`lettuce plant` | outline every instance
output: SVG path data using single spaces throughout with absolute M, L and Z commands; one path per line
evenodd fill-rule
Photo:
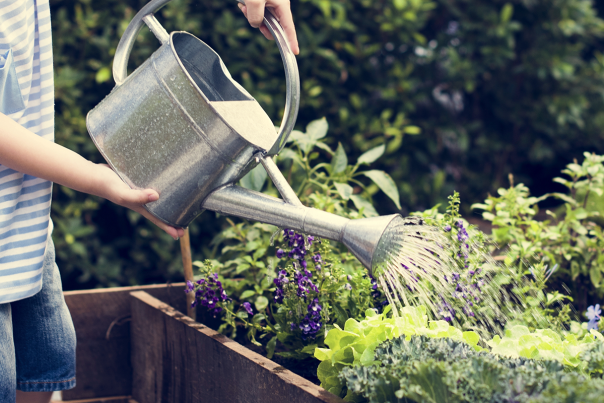
M 583 338 L 579 339 L 575 335 L 570 333 L 563 337 L 551 329 L 537 329 L 532 333 L 527 326 L 516 325 L 506 330 L 503 338 L 498 335 L 486 343 L 491 347 L 491 353 L 509 357 L 521 357 L 534 359 L 558 361 L 579 371 L 584 371 L 587 367 L 587 362 L 583 361 L 580 356 L 595 343 L 600 345 L 604 340 L 602 334 L 592 329 Z
M 425 306 L 403 308 L 400 317 L 387 318 L 390 307 L 386 307 L 383 314 L 378 314 L 372 309 L 367 309 L 365 320 L 359 321 L 351 318 L 346 321 L 343 329 L 336 325 L 325 337 L 325 344 L 330 348 L 316 348 L 315 357 L 322 361 L 318 368 L 317 373 L 322 387 L 337 395 L 342 395 L 344 385 L 338 375 L 344 367 L 356 365 L 369 366 L 380 364 L 379 359 L 374 358 L 376 347 L 384 341 L 404 336 L 409 338 L 413 335 L 422 335 L 435 338 L 447 338 L 463 341 L 477 350 L 481 349 L 478 345 L 480 338 L 478 334 L 472 331 L 463 332 L 443 320 L 429 322 Z

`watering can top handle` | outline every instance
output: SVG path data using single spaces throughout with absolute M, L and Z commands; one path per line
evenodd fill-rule
M 269 8 L 265 9 L 264 23 L 271 33 L 276 42 L 282 58 L 286 75 L 286 103 L 282 122 L 279 130 L 278 137 L 273 146 L 265 155 L 277 155 L 285 145 L 290 134 L 294 127 L 298 112 L 300 99 L 300 84 L 298 67 L 295 57 L 287 42 L 286 35 L 277 18 Z M 136 38 L 144 22 L 159 40 L 163 44 L 169 41 L 169 35 L 153 15 L 156 12 L 171 0 L 151 0 L 135 15 L 122 36 L 116 50 L 113 66 L 113 74 L 117 86 L 121 85 L 127 78 L 127 63 Z M 244 5 L 244 0 L 236 0 Z

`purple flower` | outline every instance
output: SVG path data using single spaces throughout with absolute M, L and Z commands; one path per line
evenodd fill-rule
M 284 298 L 285 294 L 282 288 L 277 288 L 275 294 L 275 299 L 274 297 L 275 302 L 280 304 L 283 303 Z
M 309 291 L 318 292 L 318 288 L 310 279 L 308 275 L 312 274 L 306 269 L 304 274 L 298 271 L 294 272 L 294 280 L 297 286 L 296 293 L 298 297 L 306 298 Z
M 253 311 L 250 303 L 248 302 L 244 302 L 242 305 L 243 307 L 249 315 L 253 315 Z
M 284 234 L 283 232 L 284 240 L 288 240 L 294 236 L 295 234 L 295 232 L 293 230 L 289 229 L 284 229 Z
M 586 314 L 587 318 L 590 320 L 599 320 L 601 312 L 600 305 L 596 303 L 595 308 L 593 305 L 588 307 Z
M 318 254 L 315 254 L 312 258 L 315 263 L 320 263 L 322 261 L 322 257 L 321 257 L 320 253 L 316 253 Z
M 320 313 L 323 307 L 319 303 L 318 298 L 314 298 L 312 302 L 307 306 L 308 314 L 303 318 L 297 328 L 302 332 L 301 336 L 303 340 L 310 338 L 314 338 L 322 326 L 321 317 Z M 292 324 L 292 331 L 295 330 L 293 322 Z
M 345 289 L 349 291 L 352 290 L 352 286 L 348 283 L 346 283 L 344 287 Z
M 289 257 L 293 259 L 299 260 L 304 258 L 305 253 L 306 252 L 301 249 L 302 248 L 296 247 L 289 252 Z
M 597 304 L 594 306 L 589 306 L 587 310 L 586 315 L 589 320 L 587 328 L 589 330 L 594 329 L 592 330 L 597 330 L 599 326 L 600 317 L 601 311 L 600 306 L 601 305 Z
M 276 257 L 280 259 L 282 259 L 284 257 L 285 253 L 286 252 L 282 249 L 278 249 L 276 253 Z
M 587 330 L 598 330 L 599 324 L 598 326 L 598 321 L 594 320 L 589 320 L 587 327 Z
M 196 282 L 197 288 L 195 291 L 195 299 L 191 306 L 193 307 L 200 305 L 207 308 L 212 311 L 215 316 L 221 312 L 222 308 L 216 305 L 220 302 L 225 302 L 230 300 L 230 299 L 224 290 L 220 281 L 218 281 L 218 274 L 216 273 L 210 275 L 206 278 L 202 278 Z M 195 286 L 193 283 L 188 282 L 187 285 L 188 292 L 192 291 Z
M 289 279 L 287 277 L 287 272 L 284 270 L 280 270 L 277 277 L 273 281 L 277 288 L 276 287 L 275 298 L 275 302 L 278 303 L 282 303 L 285 295 L 284 288 L 283 290 L 284 285 L 288 284 L 289 283 Z
M 451 231 L 452 227 L 449 225 L 447 225 L 444 227 L 444 231 L 449 232 Z
M 188 280 L 187 279 L 186 284 L 185 293 L 188 293 L 194 290 L 194 283 Z
M 322 307 L 319 303 L 318 298 L 314 298 L 312 302 L 309 304 L 307 308 L 309 313 L 313 316 L 316 317 L 316 315 L 320 315 L 321 309 L 322 311 Z

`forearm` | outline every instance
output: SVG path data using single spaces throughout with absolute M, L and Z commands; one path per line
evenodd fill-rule
M 76 153 L 66 148 L 38 136 L 15 122 L 5 115 L 0 114 L 0 164 L 23 173 L 60 184 L 76 190 L 104 197 L 103 193 L 104 187 L 99 181 L 99 166 L 87 160 Z

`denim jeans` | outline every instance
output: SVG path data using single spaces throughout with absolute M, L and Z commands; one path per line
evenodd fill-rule
M 49 236 L 43 267 L 43 283 L 41 291 L 32 297 L 6 304 L 0 304 L 0 403 L 15 403 L 16 389 L 28 392 L 40 392 L 64 390 L 75 387 L 75 358 L 76 336 L 71 316 L 64 300 L 59 272 L 55 262 L 54 246 Z

